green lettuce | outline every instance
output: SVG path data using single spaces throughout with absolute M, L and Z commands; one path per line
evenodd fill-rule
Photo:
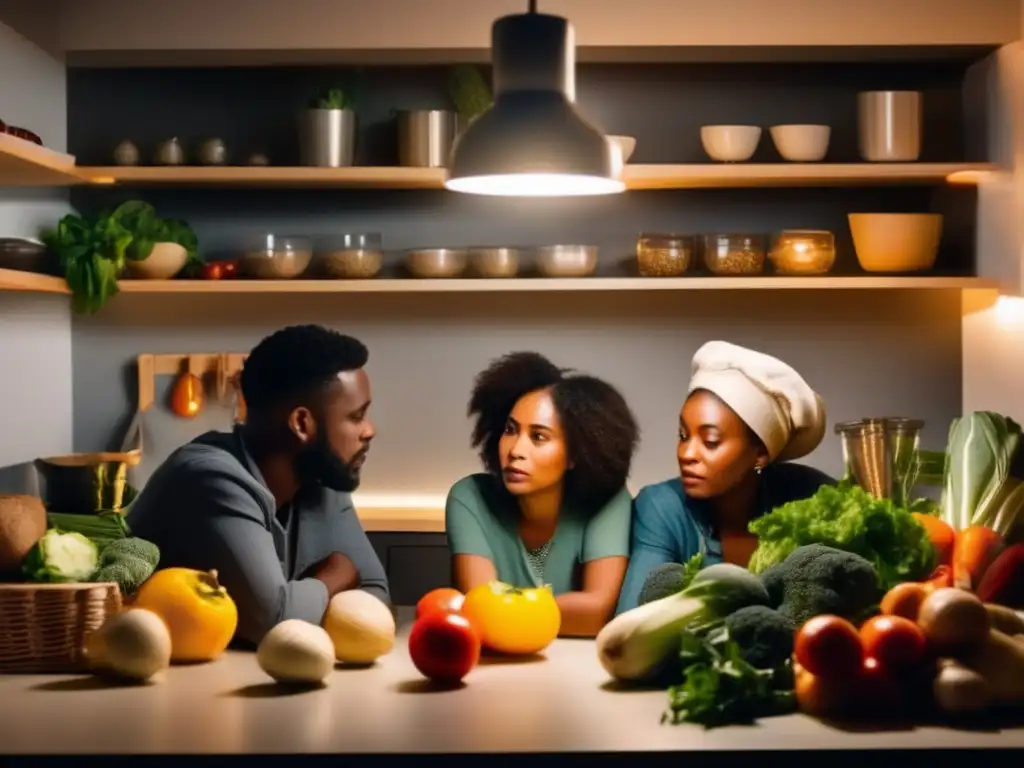
M 751 522 L 749 530 L 758 537 L 759 543 L 750 560 L 749 569 L 757 574 L 783 561 L 799 547 L 816 543 L 861 555 L 871 563 L 877 573 L 881 588 L 887 589 L 900 582 L 927 578 L 937 565 L 937 554 L 924 528 L 909 511 L 886 499 L 876 499 L 858 485 L 845 480 L 836 486 L 824 485 L 810 498 L 790 502 Z

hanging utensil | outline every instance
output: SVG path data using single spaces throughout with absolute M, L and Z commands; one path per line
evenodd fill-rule
M 247 410 L 241 387 L 241 373 L 240 370 L 231 377 L 231 382 L 233 393 L 233 420 L 234 424 L 241 424 L 245 423 Z
M 186 369 L 175 383 L 170 396 L 170 406 L 173 413 L 182 418 L 193 419 L 201 412 L 204 405 L 205 395 L 201 376 L 202 370 L 198 366 L 198 362 L 190 355 L 186 360 Z

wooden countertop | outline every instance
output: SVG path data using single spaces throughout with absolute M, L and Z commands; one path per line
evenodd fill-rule
M 336 670 L 324 688 L 299 693 L 276 687 L 260 670 L 252 653 L 233 651 L 211 664 L 170 668 L 162 682 L 140 686 L 120 686 L 89 676 L 0 676 L 0 753 L 90 754 L 445 753 L 601 752 L 814 749 L 1024 749 L 1024 717 L 1019 728 L 964 731 L 932 727 L 854 732 L 841 730 L 800 715 L 769 719 L 754 727 L 730 727 L 706 731 L 696 726 L 659 724 L 667 699 L 664 691 L 626 692 L 614 690 L 595 657 L 592 640 L 559 640 L 537 661 L 483 664 L 472 672 L 460 690 L 436 691 L 417 674 L 406 651 L 407 610 L 401 609 L 399 639 L 393 651 L 370 669 Z

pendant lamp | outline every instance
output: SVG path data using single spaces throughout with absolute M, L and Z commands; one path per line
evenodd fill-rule
M 565 18 L 538 13 L 535 0 L 530 0 L 528 13 L 499 17 L 492 26 L 493 106 L 470 124 L 455 141 L 445 187 L 453 191 L 482 195 L 545 197 L 615 194 L 626 190 L 620 176 L 623 164 L 620 150 L 575 110 L 575 44 L 573 28 Z

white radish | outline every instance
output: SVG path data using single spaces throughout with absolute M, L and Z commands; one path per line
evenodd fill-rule
M 88 638 L 86 650 L 90 665 L 98 672 L 106 672 L 131 680 L 146 681 L 170 666 L 171 648 L 171 637 L 166 625 L 156 613 L 142 608 L 132 608 L 113 615 Z
M 297 619 L 289 619 L 277 624 L 262 639 L 257 650 L 257 662 L 263 671 L 279 683 L 311 684 L 322 683 L 329 675 L 333 669 L 335 661 L 334 646 L 326 630 L 319 626 Z

